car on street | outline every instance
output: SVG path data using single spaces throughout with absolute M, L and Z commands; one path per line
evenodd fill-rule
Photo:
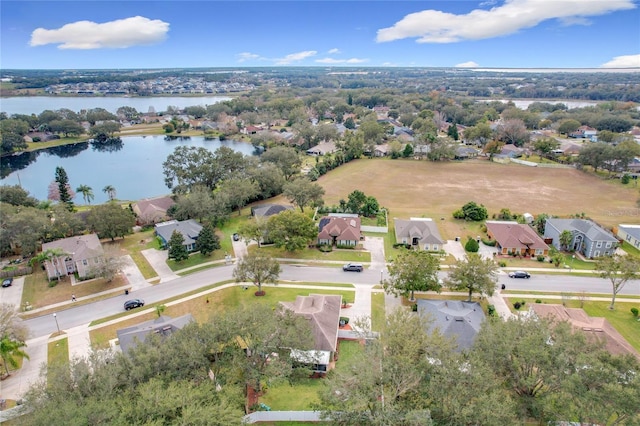
M 5 279 L 2 281 L 2 288 L 9 287 L 12 285 L 13 279 L 14 278 L 10 277 Z
M 511 271 L 513 272 L 509 272 L 509 277 L 512 278 L 526 278 L 526 279 L 530 278 L 530 274 L 528 272 L 522 271 Z
M 354 263 L 349 263 L 343 266 L 343 271 L 349 271 L 362 272 L 363 270 L 364 269 L 362 264 Z
M 144 306 L 145 302 L 141 299 L 133 299 L 126 301 L 124 304 L 124 309 L 128 311 L 129 310 L 140 307 Z

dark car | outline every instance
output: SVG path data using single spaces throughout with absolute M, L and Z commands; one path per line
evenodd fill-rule
M 14 278 L 10 277 L 5 279 L 2 281 L 2 287 L 10 287 L 12 285 L 13 279 Z
M 140 299 L 131 299 L 133 300 L 129 300 L 124 303 L 124 308 L 125 310 L 129 310 L 140 307 L 144 306 L 144 300 Z
M 239 241 L 240 239 L 240 237 L 238 233 L 234 233 L 233 236 L 233 241 Z
M 509 272 L 509 277 L 512 278 L 526 278 L 526 279 L 530 278 L 530 274 L 528 272 L 522 271 L 511 271 L 513 272 Z
M 361 272 L 363 271 L 363 267 L 361 264 L 353 263 L 349 263 L 343 266 L 343 271 L 350 271 Z

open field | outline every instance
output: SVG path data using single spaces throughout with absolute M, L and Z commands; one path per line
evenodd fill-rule
M 543 213 L 560 216 L 583 213 L 604 226 L 611 227 L 620 223 L 639 223 L 640 211 L 636 205 L 638 191 L 633 187 L 624 187 L 618 182 L 604 180 L 574 169 L 560 169 L 529 167 L 513 164 L 505 165 L 484 160 L 438 163 L 427 161 L 379 159 L 361 159 L 349 163 L 329 172 L 318 180 L 325 190 L 325 204 L 336 204 L 354 190 L 358 189 L 377 198 L 381 205 L 390 209 L 390 222 L 393 217 L 431 217 L 437 220 L 442 237 L 449 240 L 459 235 L 475 234 L 474 224 L 453 220 L 452 213 L 470 200 L 487 206 L 490 217 L 504 207 L 515 213 L 529 212 L 535 215 Z

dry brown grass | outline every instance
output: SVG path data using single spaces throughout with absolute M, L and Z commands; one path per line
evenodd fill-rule
M 452 213 L 470 200 L 485 205 L 491 215 L 499 212 L 503 208 L 508 208 L 514 213 L 548 214 L 562 216 L 584 212 L 588 216 L 602 225 L 610 227 L 620 223 L 637 223 L 640 217 L 640 211 L 635 204 L 639 193 L 632 187 L 623 187 L 618 182 L 604 180 L 574 169 L 535 168 L 513 164 L 504 165 L 483 160 L 459 162 L 436 163 L 427 161 L 379 159 L 362 159 L 344 165 L 320 178 L 318 182 L 325 188 L 325 204 L 336 204 L 353 190 L 358 189 L 377 198 L 381 205 L 390 209 L 390 217 L 431 217 L 435 219 L 446 218 L 437 223 L 444 238 L 450 239 L 461 234 L 473 234 L 477 232 L 473 224 L 452 220 Z

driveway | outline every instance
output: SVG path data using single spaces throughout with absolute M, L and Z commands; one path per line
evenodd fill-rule
M 0 303 L 5 303 L 14 305 L 16 309 L 20 309 L 22 294 L 23 287 L 25 276 L 21 276 L 19 277 L 14 277 L 13 281 L 12 286 L 4 288 L 0 288 Z
M 239 260 L 246 256 L 248 253 L 247 247 L 247 243 L 242 239 L 235 241 L 234 242 L 233 237 L 230 237 L 232 242 L 232 245 L 236 259 Z
M 465 250 L 460 241 L 451 240 L 447 240 L 445 244 L 443 245 L 443 249 L 447 254 L 451 254 L 456 260 L 465 259 Z
M 384 249 L 384 241 L 382 237 L 371 237 L 367 236 L 363 242 L 363 246 L 365 250 L 369 251 L 371 255 L 371 263 L 369 269 L 381 270 L 386 268 L 386 261 Z
M 499 253 L 499 248 L 495 247 L 488 246 L 481 242 L 479 245 L 479 251 L 478 253 L 482 256 L 480 257 L 486 258 L 493 259 L 495 255 L 495 254 Z
M 146 249 L 141 252 L 156 272 L 160 278 L 160 283 L 164 282 L 179 278 L 179 276 L 172 271 L 167 264 L 168 256 L 168 250 Z

